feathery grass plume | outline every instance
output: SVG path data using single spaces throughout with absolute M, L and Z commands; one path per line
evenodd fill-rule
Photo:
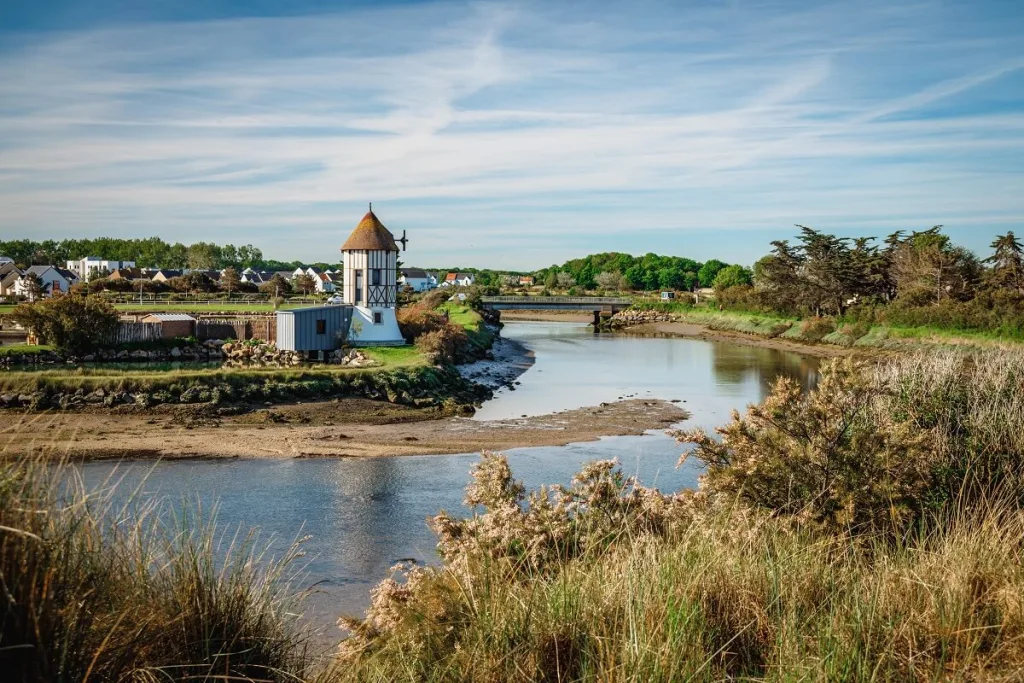
M 88 492 L 69 467 L 22 459 L 0 461 L 0 665 L 5 680 L 29 681 L 230 680 L 294 681 L 306 675 L 309 665 L 306 647 L 308 637 L 297 624 L 294 607 L 301 596 L 289 584 L 300 549 L 296 544 L 276 563 L 260 556 L 256 549 L 256 537 L 250 533 L 220 555 L 212 525 L 197 529 L 183 521 L 180 528 L 166 527 L 159 505 L 116 502 L 115 485 Z

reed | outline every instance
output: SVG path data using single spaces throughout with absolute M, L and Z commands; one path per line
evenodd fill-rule
M 87 492 L 73 469 L 24 460 L 0 462 L 0 591 L 4 597 L 0 612 L 0 668 L 6 681 L 139 681 L 200 680 L 293 681 L 307 674 L 307 637 L 296 623 L 296 602 L 303 596 L 291 587 L 301 552 L 297 544 L 276 561 L 262 555 L 255 533 L 223 538 L 215 535 L 212 523 L 196 526 L 191 516 L 173 516 L 156 504 L 144 504 L 131 495 L 115 495 L 117 483 Z

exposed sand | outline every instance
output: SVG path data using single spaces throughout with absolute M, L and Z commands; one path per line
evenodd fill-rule
M 663 428 L 687 418 L 686 412 L 676 404 L 654 400 L 629 400 L 538 417 L 489 421 L 480 421 L 462 417 L 438 418 L 438 412 L 358 399 L 279 406 L 239 415 L 218 415 L 216 409 L 166 405 L 167 410 L 134 415 L 116 415 L 84 412 L 2 413 L 7 419 L 0 429 L 0 457 L 32 453 L 54 458 L 88 459 L 131 458 L 179 458 L 389 456 L 462 453 L 530 446 L 554 446 L 597 439 L 602 436 L 643 434 L 646 430 Z
M 663 322 L 659 323 L 649 323 L 627 328 L 621 333 L 649 336 L 695 338 L 711 341 L 722 341 L 735 344 L 786 351 L 817 357 L 832 357 L 845 356 L 864 352 L 864 350 L 848 348 L 833 345 L 804 343 L 786 339 L 758 337 L 738 332 L 714 330 L 698 324 L 682 322 Z

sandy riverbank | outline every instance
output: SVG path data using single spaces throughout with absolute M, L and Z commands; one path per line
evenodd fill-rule
M 712 341 L 719 341 L 748 346 L 773 349 L 824 358 L 852 355 L 864 350 L 823 344 L 810 344 L 786 339 L 758 337 L 737 332 L 714 330 L 701 325 L 683 322 L 663 322 L 639 325 L 622 330 L 622 334 L 634 334 L 644 336 L 694 338 Z
M 677 404 L 656 400 L 630 400 L 536 417 L 487 421 L 458 417 L 438 418 L 434 412 L 361 399 L 348 399 L 335 402 L 278 406 L 235 416 L 218 415 L 215 411 L 184 410 L 183 406 L 167 406 L 168 410 L 136 415 L 49 412 L 45 413 L 5 414 L 12 419 L 0 429 L 0 458 L 27 453 L 53 458 L 91 459 L 150 458 L 180 458 L 389 456 L 462 453 L 530 446 L 556 446 L 616 435 L 634 435 L 684 421 L 687 412 Z

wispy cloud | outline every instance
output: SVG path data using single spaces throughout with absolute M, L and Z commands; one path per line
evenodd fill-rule
M 152 23 L 12 36 L 0 41 L 0 237 L 159 233 L 168 239 L 252 242 L 284 258 L 329 259 L 370 199 L 392 227 L 409 229 L 417 262 L 530 267 L 597 249 L 657 250 L 750 261 L 793 222 L 808 222 L 851 235 L 944 222 L 976 249 L 999 230 L 1024 228 L 1024 53 L 1012 21 L 935 2 L 898 6 L 872 2 L 798 8 L 743 2 L 689 9 L 653 4 L 584 12 L 585 8 L 522 3 L 447 3 L 354 10 L 315 16 Z M 761 235 L 753 239 L 720 241 L 723 231 Z

